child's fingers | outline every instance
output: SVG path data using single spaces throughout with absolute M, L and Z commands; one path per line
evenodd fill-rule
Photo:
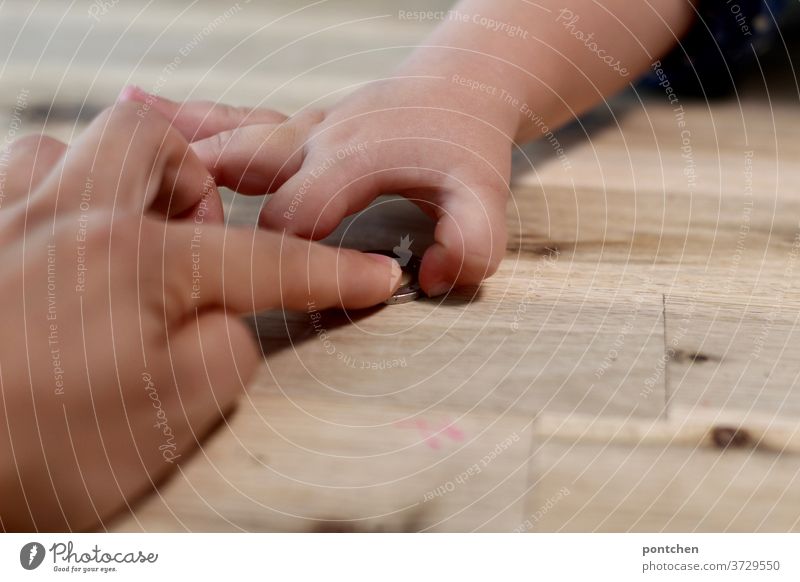
M 496 192 L 475 192 L 470 191 L 450 194 L 444 197 L 435 232 L 435 243 L 424 253 L 420 274 L 420 285 L 429 296 L 436 296 L 448 292 L 454 285 L 476 284 L 493 274 L 498 267 L 505 253 L 507 236 L 505 217 L 506 195 Z
M 357 160 L 346 160 L 331 164 L 324 158 L 309 156 L 301 169 L 274 194 L 262 211 L 261 224 L 268 228 L 285 231 L 306 238 L 317 240 L 328 236 L 345 217 L 364 208 L 381 192 L 415 192 L 440 189 L 436 176 L 423 174 L 417 169 L 396 168 L 377 172 L 364 172 L 368 164 L 357 165 Z M 432 208 L 437 220 L 434 244 L 424 254 L 419 281 L 424 289 L 431 296 L 443 294 L 456 284 L 476 284 L 495 272 L 505 252 L 506 236 L 505 217 L 506 193 L 485 190 L 475 191 L 464 190 L 446 191 L 433 197 L 441 201 L 440 206 L 420 204 L 427 210 Z
M 11 143 L 6 155 L 6 165 L 9 169 L 6 176 L 4 192 L 8 197 L 15 198 L 26 197 L 29 192 L 35 190 L 52 170 L 67 150 L 67 145 L 53 138 L 43 135 L 30 135 L 18 139 Z
M 352 167 L 350 161 L 336 159 L 336 154 L 311 156 L 305 159 L 301 168 L 275 192 L 262 211 L 259 224 L 267 228 L 286 231 L 309 239 L 318 240 L 329 235 L 345 217 L 362 209 L 381 193 L 379 174 L 371 173 L 364 174 L 363 168 Z
M 195 309 L 225 308 L 235 313 L 246 313 L 277 308 L 293 310 L 319 310 L 331 307 L 362 308 L 384 302 L 399 286 L 401 271 L 398 263 L 386 257 L 330 247 L 274 232 L 261 230 L 229 229 L 216 225 L 200 226 L 176 222 L 162 225 L 166 230 L 163 249 L 157 249 L 165 262 L 165 297 L 174 304 L 168 306 L 173 317 L 180 317 Z
M 205 139 L 215 134 L 248 125 L 263 124 L 277 124 L 285 121 L 288 117 L 274 110 L 262 108 L 237 107 L 206 101 L 194 101 L 178 102 L 150 94 L 135 86 L 127 86 L 120 94 L 118 102 L 139 102 L 143 108 L 155 110 L 167 118 L 180 133 L 190 142 Z
M 299 169 L 303 159 L 303 146 L 307 139 L 309 127 L 292 123 L 274 125 L 253 125 L 217 134 L 207 139 L 196 142 L 191 146 L 196 155 L 211 172 L 218 184 L 244 194 L 264 194 L 274 191 Z
M 206 221 L 219 221 L 222 217 L 222 206 L 215 184 L 204 166 L 191 151 L 187 142 L 160 113 L 150 112 L 142 117 L 136 104 L 119 103 L 96 118 L 62 158 L 60 169 L 47 176 L 38 195 L 41 202 L 47 205 L 57 204 L 59 209 L 98 208 L 113 206 L 127 210 L 146 211 L 152 208 L 170 216 L 194 214 L 200 211 Z

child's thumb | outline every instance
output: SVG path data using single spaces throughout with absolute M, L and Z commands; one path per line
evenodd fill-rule
M 452 193 L 437 211 L 439 216 L 435 232 L 435 243 L 424 253 L 420 274 L 420 282 L 423 289 L 429 296 L 437 296 L 446 293 L 455 285 L 478 284 L 496 271 L 505 253 L 507 237 L 505 218 L 506 197 L 500 192 L 467 192 Z

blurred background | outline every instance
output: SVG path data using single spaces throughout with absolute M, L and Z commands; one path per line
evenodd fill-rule
M 397 20 L 398 3 L 385 0 L 366 2 L 351 0 L 300 2 L 283 0 L 266 2 L 232 2 L 163 0 L 147 2 L 108 0 L 63 2 L 56 0 L 37 1 L 9 0 L 0 5 L 0 96 L 4 109 L 13 104 L 19 91 L 28 90 L 31 96 L 26 130 L 33 131 L 47 118 L 48 130 L 68 138 L 75 119 L 86 120 L 113 102 L 123 86 L 136 83 L 144 89 L 174 99 L 214 99 L 236 104 L 265 105 L 290 113 L 309 103 L 329 103 L 360 84 L 389 72 L 436 23 Z M 405 1 L 401 4 L 404 10 L 434 10 L 447 8 L 451 3 L 445 0 Z

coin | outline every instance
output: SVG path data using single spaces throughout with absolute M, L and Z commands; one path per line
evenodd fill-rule
M 377 250 L 371 250 L 366 252 L 387 256 L 396 260 L 400 263 L 403 274 L 400 286 L 390 298 L 385 301 L 385 304 L 390 305 L 405 303 L 413 301 L 420 297 L 425 296 L 419 285 L 418 278 L 419 271 L 421 264 L 421 260 L 417 255 L 412 255 L 405 261 L 405 265 L 402 264 L 403 260 L 400 260 L 393 251 Z

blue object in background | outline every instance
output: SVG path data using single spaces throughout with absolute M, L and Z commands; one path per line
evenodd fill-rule
M 697 15 L 693 26 L 672 52 L 661 60 L 662 67 L 675 91 L 682 96 L 714 97 L 728 94 L 734 90 L 737 78 L 753 64 L 758 55 L 763 54 L 777 39 L 779 19 L 787 9 L 788 0 L 699 0 L 695 7 Z M 655 85 L 655 77 L 649 77 L 644 81 L 645 85 Z

